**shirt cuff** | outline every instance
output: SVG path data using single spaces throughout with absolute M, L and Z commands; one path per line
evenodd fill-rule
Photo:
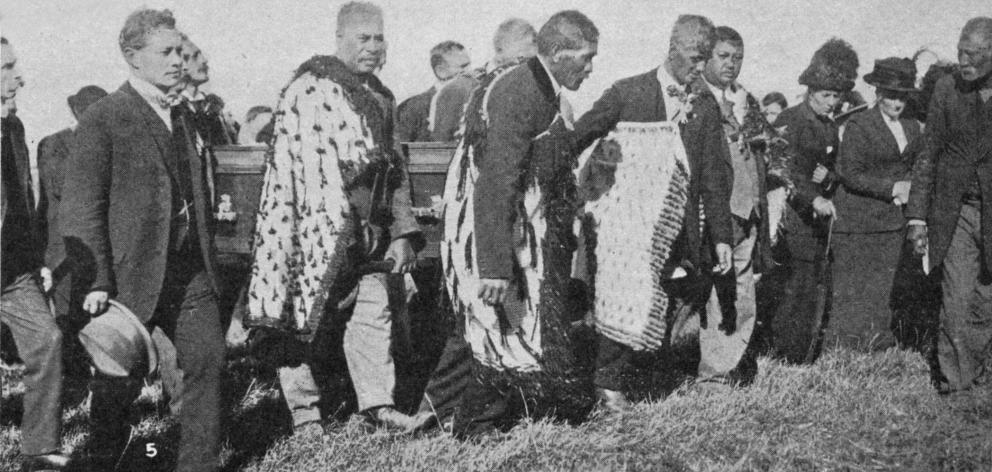
M 912 226 L 927 226 L 927 224 L 925 220 L 919 219 L 914 219 L 916 218 L 908 220 L 907 225 Z

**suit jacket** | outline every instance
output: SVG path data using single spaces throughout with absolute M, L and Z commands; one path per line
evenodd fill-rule
M 896 139 L 884 121 L 881 110 L 877 106 L 867 111 L 856 114 L 847 122 L 839 151 L 837 167 L 843 186 L 834 199 L 839 217 L 835 225 L 835 231 L 846 233 L 871 233 L 902 230 L 906 223 L 900 207 L 892 204 L 892 187 L 898 181 L 910 180 L 912 176 L 912 155 L 921 133 L 920 124 L 912 119 L 899 119 L 908 143 L 905 152 L 900 152 Z
M 487 110 L 490 119 L 482 159 L 477 159 L 478 175 L 474 196 L 477 257 L 480 277 L 510 279 L 514 274 L 514 242 L 512 229 L 525 189 L 524 177 L 537 158 L 532 147 L 534 139 L 550 127 L 558 111 L 559 103 L 549 76 L 537 58 L 533 58 L 508 71 L 491 86 Z
M 74 131 L 70 128 L 66 128 L 42 139 L 38 146 L 37 155 L 39 178 L 49 204 L 47 211 L 48 230 L 47 237 L 48 244 L 45 256 L 45 264 L 59 275 L 61 265 L 65 258 L 64 245 L 59 231 L 58 216 L 59 204 L 62 198 L 62 189 L 64 181 L 64 166 L 69 154 L 74 136 Z
M 430 104 L 436 92 L 435 87 L 431 87 L 427 91 L 409 98 L 400 104 L 397 111 L 397 137 L 399 142 L 412 142 L 431 141 L 428 119 Z
M 788 171 L 795 188 L 790 197 L 784 229 L 791 255 L 807 260 L 812 260 L 824 251 L 828 227 L 825 220 L 815 217 L 812 206 L 813 200 L 820 195 L 830 199 L 836 178 L 830 176 L 820 184 L 812 182 L 813 174 L 818 164 L 822 164 L 830 170 L 834 170 L 839 143 L 838 126 L 833 120 L 817 116 L 805 101 L 782 112 L 774 125 L 781 130 L 784 126 L 783 136 L 790 144 L 793 157 L 787 163 Z
M 179 209 L 173 207 L 173 187 L 180 185 L 177 166 L 179 158 L 188 158 L 198 241 L 207 273 L 214 282 L 212 235 L 212 206 L 208 200 L 205 173 L 211 170 L 201 162 L 188 131 L 192 129 L 183 107 L 179 107 L 177 123 L 186 133 L 172 133 L 151 107 L 128 82 L 117 90 L 88 108 L 81 118 L 76 134 L 76 141 L 65 168 L 64 194 L 73 197 L 62 202 L 60 223 L 68 254 L 77 269 L 73 274 L 92 290 L 107 290 L 147 323 L 154 313 L 163 284 L 169 251 L 171 224 Z
M 706 85 L 699 81 L 691 87 L 698 96 L 693 107 L 694 117 L 682 126 L 681 132 L 691 171 L 691 180 L 687 208 L 699 208 L 701 201 L 705 216 L 706 235 L 700 231 L 700 211 L 687 211 L 680 245 L 675 250 L 672 261 L 686 261 L 700 269 L 712 266 L 715 243 L 733 244 L 733 230 L 729 203 L 732 186 L 733 171 L 722 123 L 718 104 Z M 606 136 L 620 121 L 649 122 L 665 121 L 667 117 L 661 85 L 657 78 L 658 68 L 646 73 L 623 79 L 613 84 L 575 124 L 575 139 L 578 150 L 584 149 L 596 139 Z
M 3 240 L 2 259 L 0 265 L 3 275 L 3 285 L 5 286 L 19 275 L 39 269 L 44 262 L 45 243 L 47 230 L 45 215 L 48 204 L 42 187 L 37 205 L 34 196 L 28 149 L 25 140 L 23 124 L 12 111 L 8 116 L 2 119 L 2 130 L 5 152 L 0 153 L 7 171 L 13 170 L 12 174 L 5 177 L 16 179 L 20 192 L 14 195 L 14 189 L 2 184 L 2 209 L 0 209 Z M 20 221 L 14 221 L 13 214 L 24 218 Z M 21 208 L 11 208 L 15 203 Z M 10 226 L 16 223 L 18 227 Z
M 992 100 L 983 103 L 976 85 L 965 81 L 956 73 L 938 80 L 930 105 L 921 153 L 915 163 L 910 199 L 906 212 L 907 218 L 927 220 L 929 231 L 930 259 L 933 266 L 939 265 L 947 253 L 959 216 L 963 197 L 977 180 L 982 199 L 981 232 L 982 263 L 986 271 L 992 270 L 992 184 Z

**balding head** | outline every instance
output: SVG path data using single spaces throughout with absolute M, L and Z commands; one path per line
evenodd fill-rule
M 537 55 L 536 40 L 536 31 L 530 23 L 520 18 L 510 18 L 501 23 L 498 27 L 493 39 L 495 65 L 500 66 Z
M 986 78 L 992 73 L 992 18 L 986 17 L 976 17 L 968 21 L 962 31 L 958 46 L 958 56 L 962 78 L 968 81 L 973 81 Z

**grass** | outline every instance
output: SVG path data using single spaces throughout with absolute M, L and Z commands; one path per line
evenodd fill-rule
M 461 443 L 440 430 L 411 438 L 372 431 L 356 418 L 338 424 L 328 436 L 292 435 L 285 408 L 263 369 L 244 361 L 232 363 L 232 385 L 227 395 L 234 400 L 223 456 L 226 470 L 266 471 L 383 470 L 503 470 L 800 471 L 809 470 L 992 471 L 992 387 L 957 396 L 938 396 L 929 384 L 928 368 L 920 355 L 896 349 L 870 354 L 838 349 L 827 352 L 814 366 L 790 366 L 764 357 L 760 362 L 760 374 L 753 385 L 717 395 L 698 393 L 677 394 L 659 401 L 640 403 L 623 414 L 594 413 L 588 421 L 574 426 L 546 419 L 526 419 L 512 430 Z M 158 388 L 150 387 L 138 402 L 135 436 L 121 470 L 168 470 L 175 456 L 177 424 L 157 412 Z M 4 371 L 4 413 L 0 431 L 0 470 L 14 470 L 20 435 L 8 407 L 19 402 L 18 371 Z M 64 448 L 71 451 L 85 442 L 85 408 L 67 409 Z M 149 460 L 140 454 L 145 443 L 154 442 L 160 455 Z

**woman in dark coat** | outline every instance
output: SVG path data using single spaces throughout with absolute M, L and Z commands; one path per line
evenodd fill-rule
M 921 133 L 920 124 L 912 118 L 901 118 L 911 93 L 915 92 L 916 68 L 912 60 L 894 57 L 876 61 L 873 72 L 864 77 L 865 82 L 876 87 L 877 102 L 873 108 L 855 115 L 847 122 L 840 147 L 838 169 L 843 185 L 835 198 L 838 214 L 833 236 L 834 260 L 834 293 L 833 308 L 826 338 L 827 345 L 835 343 L 859 349 L 884 349 L 895 344 L 890 329 L 889 293 L 900 253 L 905 222 L 901 207 L 908 201 L 912 172 L 914 144 Z
M 827 255 L 830 226 L 835 210 L 831 198 L 839 180 L 834 171 L 838 143 L 838 125 L 830 116 L 843 94 L 853 89 L 858 64 L 857 55 L 847 43 L 838 39 L 831 39 L 814 54 L 810 65 L 799 78 L 799 83 L 809 88 L 803 102 L 784 111 L 775 123 L 793 150 L 793 157 L 788 164 L 788 172 L 792 186 L 783 229 L 785 243 L 778 246 L 776 259 L 783 265 L 763 277 L 758 309 L 761 326 L 761 343 L 789 362 L 812 363 L 820 352 L 823 328 L 828 317 L 831 303 L 830 261 Z

